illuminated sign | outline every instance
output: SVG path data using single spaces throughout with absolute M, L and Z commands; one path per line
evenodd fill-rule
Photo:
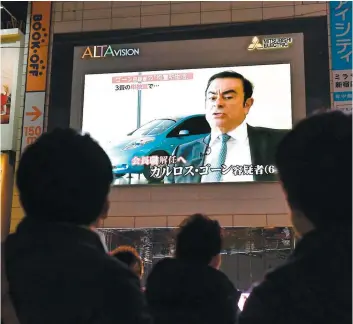
M 330 11 L 330 17 L 331 61 L 332 73 L 331 92 L 333 92 L 333 107 L 348 113 L 352 113 L 352 90 L 353 86 L 352 81 L 353 77 L 352 68 L 352 28 L 353 24 L 352 17 L 352 1 L 330 1 L 329 5 Z
M 25 102 L 22 123 L 21 154 L 27 146 L 31 144 L 42 134 L 44 127 L 44 112 L 47 83 L 47 70 L 49 54 L 49 41 L 51 22 L 52 3 L 49 1 L 33 1 L 30 25 L 29 44 L 26 85 Z
M 46 90 L 47 76 L 47 70 L 49 46 L 49 42 L 51 14 L 51 1 L 34 1 L 32 4 L 32 10 L 30 27 L 29 38 L 29 48 L 27 64 L 26 89 L 26 92 L 44 91 Z
M 110 45 L 98 45 L 96 46 L 89 46 L 85 49 L 81 58 L 84 59 L 104 58 L 109 57 L 118 57 L 135 56 L 139 56 L 140 52 L 140 48 L 123 48 L 115 49 Z
M 291 37 L 277 37 L 265 38 L 261 41 L 259 37 L 253 37 L 251 44 L 247 47 L 249 51 L 258 50 L 279 49 L 285 49 L 290 47 L 290 46 L 293 42 L 293 38 Z

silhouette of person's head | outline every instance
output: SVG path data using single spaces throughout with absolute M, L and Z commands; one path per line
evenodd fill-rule
M 97 224 L 101 218 L 106 217 L 109 207 L 108 195 L 113 178 L 112 171 L 112 165 L 109 158 L 103 149 L 88 135 L 82 135 L 71 129 L 56 129 L 40 136 L 36 142 L 26 148 L 20 159 L 17 175 L 17 184 L 21 203 L 28 218 L 49 222 L 60 222 L 90 226 Z
M 338 227 L 351 227 L 352 219 L 352 116 L 338 111 L 333 111 L 312 116 L 300 122 L 287 134 L 279 145 L 276 157 L 276 163 L 283 188 L 291 211 L 293 224 L 298 234 L 303 235 L 314 229 L 329 231 Z
M 176 239 L 176 250 L 175 254 L 176 258 L 183 261 L 209 265 L 219 270 L 221 260 L 220 254 L 222 246 L 222 231 L 218 221 L 213 220 L 206 216 L 201 214 L 194 214 L 183 221 L 179 227 Z
M 144 268 L 143 263 L 136 249 L 130 246 L 121 246 L 111 252 L 110 254 L 120 261 L 124 263 L 141 279 L 143 275 L 144 271 Z

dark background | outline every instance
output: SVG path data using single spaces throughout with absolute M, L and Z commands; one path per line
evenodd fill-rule
M 266 228 L 223 228 L 222 233 L 223 237 L 222 260 L 221 269 L 239 290 L 248 290 L 253 283 L 262 281 L 265 274 L 271 269 L 281 265 L 293 250 L 294 244 L 294 237 L 293 232 L 289 227 Z M 99 229 L 104 235 L 108 249 L 112 252 L 117 246 L 126 245 L 134 246 L 144 261 L 144 275 L 142 279 L 143 286 L 152 268 L 162 258 L 174 256 L 175 252 L 175 244 L 176 228 L 146 228 L 144 229 Z
M 327 16 L 319 17 L 302 18 L 244 23 L 240 23 L 179 27 L 158 28 L 131 30 L 105 31 L 80 33 L 56 34 L 54 38 L 52 61 L 50 96 L 50 106 L 48 120 L 48 132 L 56 127 L 68 127 L 70 123 L 70 115 L 72 76 L 74 51 L 74 47 L 81 46 L 112 44 L 128 44 L 146 42 L 217 38 L 244 36 L 256 36 L 276 34 L 304 33 L 304 49 L 306 92 L 306 110 L 308 115 L 318 110 L 330 108 L 330 89 Z M 153 68 L 153 61 L 150 66 Z
M 1 5 L 7 10 L 1 9 L 1 29 L 19 28 L 25 35 L 26 22 L 28 6 L 28 1 L 1 1 Z

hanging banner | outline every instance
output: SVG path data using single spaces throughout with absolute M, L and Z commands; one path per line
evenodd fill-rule
M 352 27 L 352 1 L 329 1 L 330 11 L 331 58 L 332 68 L 333 92 L 333 99 L 334 109 L 339 109 L 345 111 L 351 112 L 352 108 Z
M 21 73 L 23 65 L 23 53 L 24 37 L 19 29 L 9 29 L 5 30 L 1 30 L 1 111 L 0 115 L 1 119 L 1 151 L 16 151 L 16 138 L 18 130 L 18 126 L 17 122 L 19 114 L 18 107 L 20 107 L 21 93 L 20 95 L 22 73 Z
M 44 126 L 45 95 L 47 80 L 47 70 L 49 51 L 49 42 L 51 15 L 51 2 L 47 1 L 40 2 L 36 1 L 32 3 L 29 39 L 29 46 L 26 77 L 26 84 L 25 105 L 22 129 L 21 154 L 26 146 L 32 143 L 42 134 Z
M 28 60 L 27 65 L 26 92 L 37 91 L 45 91 L 46 87 L 47 73 L 46 74 L 48 60 L 50 27 L 51 11 L 51 2 L 40 2 L 36 1 L 32 3 L 32 11 L 30 27 Z

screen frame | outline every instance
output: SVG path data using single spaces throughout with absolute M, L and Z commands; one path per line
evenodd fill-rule
M 70 120 L 70 127 L 80 131 L 82 127 L 84 87 L 85 75 L 90 74 L 120 73 L 171 70 L 212 68 L 219 67 L 279 64 L 291 64 L 291 96 L 292 110 L 291 115 L 293 124 L 306 116 L 305 89 L 304 52 L 303 33 L 294 34 L 267 35 L 262 37 L 293 37 L 293 44 L 286 49 L 259 51 L 248 52 L 247 48 L 253 37 L 237 37 L 180 41 L 127 44 L 115 45 L 121 48 L 140 48 L 140 56 L 130 57 L 114 57 L 99 59 L 82 59 L 82 54 L 86 47 L 74 47 L 74 57 Z M 238 52 L 235 60 L 232 56 L 234 52 Z M 211 55 L 216 52 L 222 55 Z M 123 64 L 118 66 L 118 62 Z
M 117 48 L 140 48 L 140 55 L 132 57 L 115 57 L 91 59 L 81 59 L 87 46 L 79 46 L 74 48 L 74 58 L 72 75 L 70 122 L 70 127 L 80 131 L 82 127 L 84 96 L 84 87 L 85 75 L 90 74 L 120 73 L 190 69 L 216 68 L 234 66 L 244 66 L 278 64 L 290 64 L 291 98 L 291 110 L 292 126 L 306 116 L 306 104 L 304 58 L 304 37 L 303 33 L 286 34 L 263 35 L 259 38 L 289 37 L 293 38 L 293 43 L 286 49 L 248 51 L 248 47 L 251 43 L 254 36 L 187 40 L 111 45 Z M 117 184 L 113 187 L 146 187 L 157 186 L 154 184 L 127 184 L 121 185 Z M 176 184 L 164 183 L 163 186 L 191 185 L 191 183 Z M 256 181 L 255 183 L 268 183 L 261 181 Z M 225 183 L 211 183 L 219 185 Z M 239 182 L 234 182 L 230 184 L 239 184 Z M 238 55 L 234 58 L 235 51 Z

